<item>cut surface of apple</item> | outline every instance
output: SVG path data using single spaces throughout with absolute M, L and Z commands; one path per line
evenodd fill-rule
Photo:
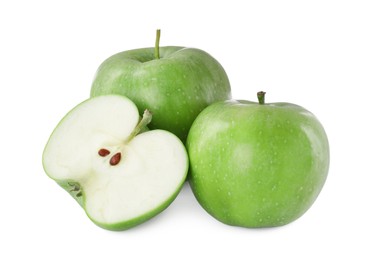
M 82 206 L 91 220 L 103 228 L 114 230 L 123 230 L 139 224 L 161 212 L 175 199 L 185 181 L 188 168 L 188 160 L 186 151 L 181 141 L 172 133 L 162 130 L 142 131 L 150 120 L 151 115 L 147 112 L 140 118 L 138 110 L 134 103 L 124 96 L 112 95 L 107 95 L 90 99 L 78 105 L 65 116 L 53 132 L 44 150 L 43 161 L 45 172 L 71 194 Z

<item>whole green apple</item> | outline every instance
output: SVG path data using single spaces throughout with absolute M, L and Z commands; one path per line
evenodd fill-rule
M 164 130 L 147 130 L 146 125 L 151 121 L 151 115 L 146 109 L 141 120 L 137 108 L 133 102 L 127 98 L 119 95 L 107 95 L 89 99 L 76 106 L 62 119 L 51 135 L 46 145 L 43 155 L 43 165 L 46 173 L 71 195 L 83 208 L 90 219 L 100 227 L 111 230 L 124 230 L 137 225 L 155 216 L 165 209 L 177 196 L 186 178 L 188 167 L 188 157 L 183 143 L 173 134 Z
M 194 194 L 199 202 L 206 211 L 221 222 L 231 225 L 247 227 L 268 227 L 285 225 L 298 218 L 306 212 L 316 199 L 324 184 L 328 173 L 329 163 L 329 148 L 327 136 L 322 126 L 314 115 L 300 106 L 288 103 L 264 103 L 264 92 L 258 92 L 259 103 L 232 100 L 217 103 L 208 107 L 200 113 L 190 130 L 187 141 L 187 145 L 190 161 L 190 172 L 189 181 Z
M 231 95 L 230 83 L 225 71 L 219 62 L 207 53 L 199 49 L 179 47 L 159 47 L 159 40 L 160 32 L 158 29 L 155 48 L 146 48 L 124 51 L 110 57 L 100 65 L 95 75 L 91 90 L 91 97 L 108 94 L 119 94 L 129 97 L 138 107 L 141 114 L 147 108 L 153 113 L 154 117 L 149 126 L 152 129 L 163 129 L 172 132 L 185 142 L 189 130 L 197 115 L 206 107 L 215 102 L 229 99 Z

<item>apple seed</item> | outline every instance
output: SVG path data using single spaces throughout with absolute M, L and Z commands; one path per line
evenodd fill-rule
M 112 157 L 110 160 L 110 165 L 114 166 L 118 164 L 120 162 L 121 158 L 121 153 L 119 152 L 117 153 L 113 156 Z
M 98 153 L 101 157 L 104 157 L 110 154 L 110 151 L 106 149 L 103 148 L 99 150 Z

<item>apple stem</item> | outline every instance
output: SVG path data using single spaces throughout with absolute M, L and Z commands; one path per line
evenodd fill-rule
M 127 139 L 127 143 L 128 142 L 133 139 L 136 135 L 140 133 L 143 129 L 145 127 L 151 122 L 152 118 L 152 113 L 148 110 L 146 109 L 143 114 L 143 116 L 141 120 L 137 125 L 133 131 Z
M 260 105 L 266 104 L 265 103 L 265 96 L 266 92 L 262 91 L 258 91 L 260 92 L 257 92 L 257 97 Z
M 160 35 L 160 29 L 157 29 L 156 32 L 155 50 L 155 59 L 160 59 L 159 47 Z

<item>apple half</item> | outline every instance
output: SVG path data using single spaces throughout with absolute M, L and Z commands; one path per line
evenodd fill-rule
M 62 187 L 70 193 L 84 209 L 89 218 L 100 227 L 111 230 L 124 230 L 137 225 L 155 216 L 165 209 L 177 196 L 186 178 L 188 167 L 188 158 L 186 150 L 181 141 L 173 134 L 164 130 L 154 130 L 150 131 L 145 127 L 151 121 L 151 113 L 146 111 L 141 119 L 136 105 L 126 97 L 115 95 L 107 95 L 88 99 L 75 107 L 64 117 L 52 133 L 43 153 L 43 164 L 45 172 Z

